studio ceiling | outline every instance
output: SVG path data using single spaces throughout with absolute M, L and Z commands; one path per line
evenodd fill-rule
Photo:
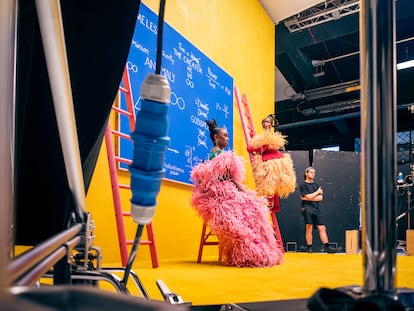
M 279 129 L 288 136 L 290 150 L 299 150 L 316 148 L 340 143 L 342 150 L 353 150 L 355 138 L 360 137 L 360 91 L 359 26 L 359 0 L 299 1 L 280 1 L 262 0 L 261 3 L 275 24 L 276 40 L 275 66 L 276 70 L 276 113 L 281 125 Z M 414 0 L 396 0 L 396 51 L 397 63 L 414 59 Z M 398 131 L 414 129 L 414 115 L 407 107 L 414 102 L 414 69 L 397 70 L 397 99 L 398 103 L 397 122 Z M 295 6 L 287 5 L 293 2 Z M 303 6 L 298 9 L 298 3 Z

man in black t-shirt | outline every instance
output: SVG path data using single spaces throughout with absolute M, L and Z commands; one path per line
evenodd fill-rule
M 313 227 L 318 229 L 320 240 L 325 246 L 325 250 L 329 253 L 335 253 L 341 250 L 338 248 L 332 247 L 329 243 L 327 232 L 322 213 L 319 208 L 319 204 L 323 199 L 323 190 L 314 180 L 316 172 L 314 167 L 307 167 L 305 170 L 305 181 L 299 186 L 300 196 L 302 204 L 301 212 L 304 217 L 306 229 L 305 236 L 308 252 L 312 253 Z

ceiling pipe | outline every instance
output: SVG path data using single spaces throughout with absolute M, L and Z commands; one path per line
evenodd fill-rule
M 316 99 L 340 94 L 353 91 L 360 90 L 359 80 L 354 80 L 339 84 L 327 86 L 315 89 L 312 89 L 304 92 L 304 96 L 305 96 L 307 100 L 312 100 Z M 313 76 L 318 77 L 325 74 L 323 67 L 327 62 L 333 62 L 345 58 L 355 56 L 360 54 L 360 51 L 353 52 L 326 59 L 320 60 L 312 60 L 312 66 L 318 68 L 318 72 Z M 396 41 L 396 45 L 414 40 L 414 36 Z
M 280 125 L 278 126 L 278 130 L 300 127 L 306 126 L 323 123 L 336 121 L 339 120 L 357 117 L 361 116 L 359 111 L 357 112 L 351 113 L 334 116 L 322 118 L 318 118 L 309 120 L 301 121 L 285 124 Z
M 360 111 L 356 112 L 355 112 L 344 114 L 322 118 L 318 118 L 307 120 L 289 123 L 284 124 L 280 124 L 278 127 L 280 130 L 300 127 L 323 123 L 332 122 L 340 120 L 345 119 L 360 117 L 361 113 Z M 403 105 L 398 105 L 397 110 L 406 110 L 413 111 L 414 114 L 414 104 L 405 104 Z M 355 105 L 353 108 L 357 108 Z
M 324 65 L 328 62 L 331 62 L 345 58 L 354 56 L 360 54 L 360 51 L 356 51 L 354 52 L 348 53 L 343 55 L 335 56 L 337 57 L 332 57 L 327 59 L 319 60 L 312 60 L 312 64 L 315 68 L 315 66 Z M 406 42 L 413 41 L 414 39 L 414 37 L 410 37 L 396 41 L 396 44 L 404 43 Z
M 304 92 L 305 97 L 308 101 L 326 97 L 355 91 L 359 91 L 360 87 L 360 81 L 358 80 L 352 80 L 354 81 L 350 81 L 333 85 L 331 85 L 324 87 L 314 89 L 310 90 Z
M 347 54 L 341 55 L 334 57 L 326 59 L 320 60 L 312 60 L 312 65 L 315 67 L 314 63 L 315 64 L 319 64 L 324 65 L 328 62 L 332 62 L 337 60 L 349 57 L 357 55 L 361 54 L 360 53 L 359 51 L 355 51 L 357 52 L 352 52 Z

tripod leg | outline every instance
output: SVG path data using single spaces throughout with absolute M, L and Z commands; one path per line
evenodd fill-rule
M 144 225 L 140 224 L 137 229 L 136 235 L 132 246 L 130 255 L 126 266 L 125 269 L 124 277 L 122 281 L 122 286 L 126 289 L 128 278 L 133 264 L 135 259 L 139 242 L 141 238 Z

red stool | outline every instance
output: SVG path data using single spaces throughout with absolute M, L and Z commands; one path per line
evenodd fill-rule
M 212 234 L 210 230 L 206 230 L 208 226 L 206 222 L 203 222 L 202 232 L 201 233 L 201 237 L 198 255 L 197 262 L 200 263 L 202 258 L 203 247 L 209 245 L 219 245 L 219 241 L 217 239 L 213 241 L 209 240 L 210 238 L 214 237 L 218 238 L 213 234 Z M 221 261 L 221 251 L 219 246 L 219 261 Z

